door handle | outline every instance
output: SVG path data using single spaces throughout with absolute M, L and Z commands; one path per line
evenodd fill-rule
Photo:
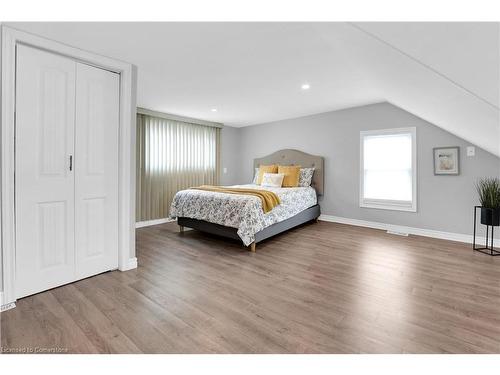
M 69 157 L 69 170 L 72 171 L 73 160 L 73 156 L 71 154 Z

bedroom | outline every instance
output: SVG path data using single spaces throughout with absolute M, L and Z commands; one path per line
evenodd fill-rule
M 2 223 L 1 353 L 44 353 L 329 354 L 378 353 L 475 354 L 500 352 L 500 256 L 500 159 L 499 82 L 500 30 L 498 22 L 2 22 Z

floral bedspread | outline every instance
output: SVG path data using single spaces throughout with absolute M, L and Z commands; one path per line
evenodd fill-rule
M 268 213 L 264 214 L 261 201 L 258 197 L 205 191 L 190 189 L 179 191 L 175 196 L 172 202 L 170 214 L 170 218 L 185 217 L 201 220 L 238 229 L 237 233 L 246 246 L 250 245 L 255 239 L 255 234 L 268 226 L 287 219 L 318 203 L 316 192 L 313 187 L 281 188 L 265 187 L 250 184 L 248 185 L 236 185 L 232 187 L 263 189 L 275 192 L 279 196 L 281 203 Z

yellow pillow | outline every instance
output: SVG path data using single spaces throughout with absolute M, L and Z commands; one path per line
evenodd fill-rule
M 284 187 L 297 187 L 299 182 L 300 172 L 301 166 L 280 166 L 282 165 L 278 166 L 278 173 L 283 174 L 284 174 L 284 177 L 282 185 Z
M 264 173 L 277 173 L 278 171 L 278 166 L 276 165 L 260 165 L 259 168 L 259 175 L 257 180 L 257 184 L 259 185 L 261 184 Z

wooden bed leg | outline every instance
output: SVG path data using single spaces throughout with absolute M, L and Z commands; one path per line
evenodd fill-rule
M 180 225 L 179 226 L 179 231 L 180 233 L 184 233 L 184 228 L 185 230 L 184 226 Z
M 256 252 L 256 243 L 254 242 L 252 242 L 249 247 L 250 247 L 250 251 L 252 252 Z

